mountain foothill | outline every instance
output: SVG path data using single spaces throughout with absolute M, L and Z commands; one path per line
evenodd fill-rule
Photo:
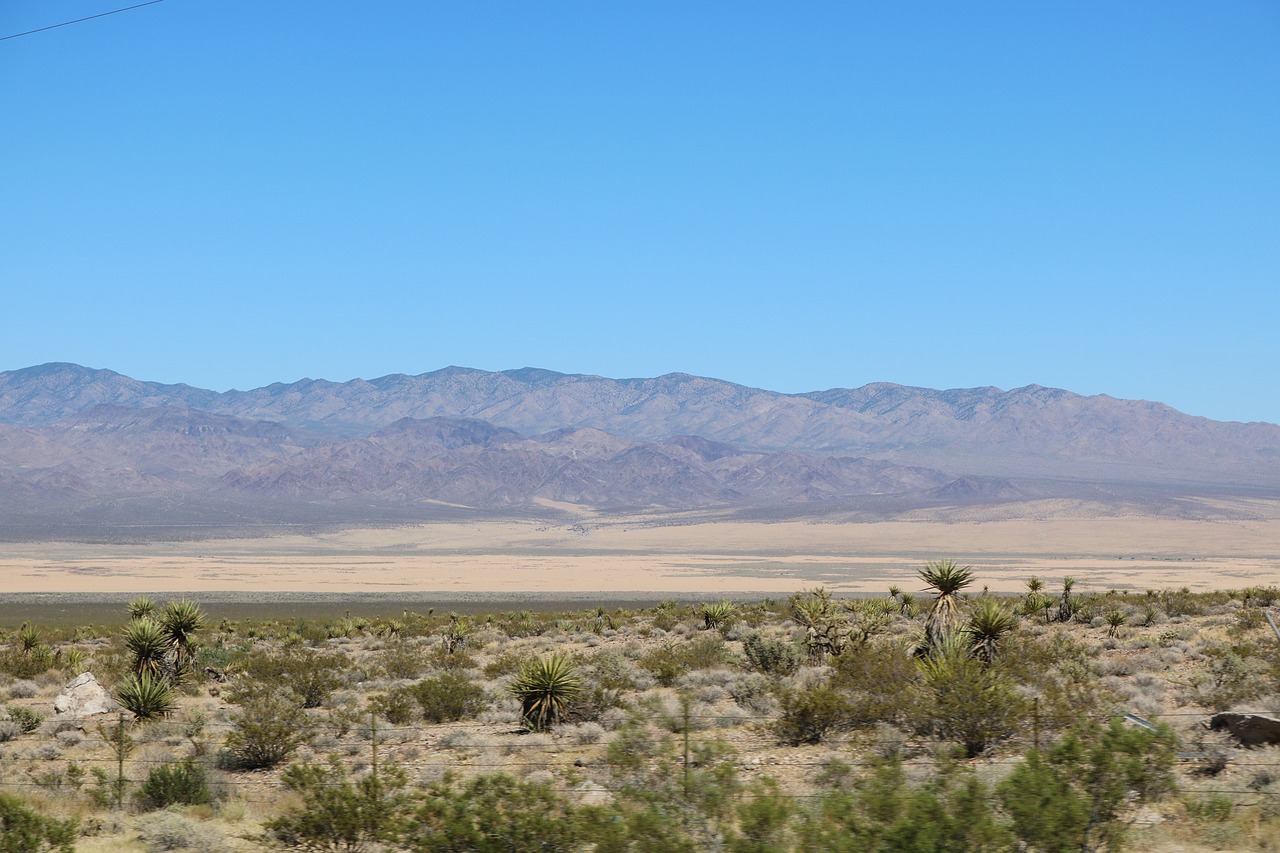
M 1090 498 L 1158 512 L 1202 512 L 1204 504 L 1186 498 L 1280 498 L 1280 425 L 1221 422 L 1190 416 L 1158 403 L 1082 395 L 1044 387 L 933 390 L 884 383 L 799 394 L 785 394 L 682 373 L 629 380 L 528 369 L 497 372 L 451 367 L 429 373 L 344 382 L 310 380 L 223 392 L 137 380 L 112 371 L 57 363 L 0 373 L 0 503 L 6 507 L 0 535 L 48 536 L 65 529 L 155 524 L 237 528 L 249 525 L 409 522 L 450 516 L 553 515 L 575 509 L 600 513 L 686 512 L 758 518 L 845 516 L 884 518 L 951 505 L 1017 504 L 1049 498 Z

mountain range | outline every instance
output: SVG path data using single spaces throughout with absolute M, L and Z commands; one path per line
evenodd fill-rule
M 451 367 L 429 373 L 337 382 L 311 380 L 226 392 L 137 380 L 112 371 L 56 362 L 0 374 L 0 535 L 47 535 L 65 530 L 143 525 L 238 527 L 255 524 L 404 521 L 453 514 L 520 513 L 547 515 L 575 506 L 604 512 L 699 511 L 809 515 L 836 511 L 886 514 L 955 503 L 1014 502 L 1053 496 L 1105 495 L 1128 501 L 1211 495 L 1280 496 L 1280 425 L 1220 422 L 1187 415 L 1158 403 L 1082 395 L 1044 387 L 935 390 L 883 383 L 790 395 L 682 373 L 630 380 L 529 369 L 495 372 Z

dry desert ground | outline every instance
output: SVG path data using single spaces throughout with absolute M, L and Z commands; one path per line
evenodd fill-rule
M 1200 518 L 1123 515 L 1086 502 L 1046 501 L 1009 508 L 937 510 L 879 522 L 823 521 L 748 522 L 680 516 L 603 517 L 586 513 L 552 522 L 503 520 L 299 533 L 254 538 L 102 544 L 78 542 L 7 543 L 0 552 L 0 566 L 7 593 L 264 592 L 311 594 L 516 595 L 526 593 L 554 598 L 589 593 L 615 597 L 642 595 L 777 595 L 819 585 L 842 593 L 881 592 L 891 584 L 909 585 L 925 560 L 948 558 L 973 566 L 992 592 L 1022 591 L 1025 578 L 1073 576 L 1090 589 L 1136 590 L 1187 586 L 1194 590 L 1229 589 L 1280 581 L 1280 501 L 1256 500 L 1220 506 L 1205 502 Z

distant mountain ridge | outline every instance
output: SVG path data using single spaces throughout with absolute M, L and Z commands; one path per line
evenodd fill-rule
M 680 373 L 650 378 L 618 379 L 529 368 L 499 372 L 453 367 L 415 376 L 395 375 L 339 383 L 312 379 L 228 393 L 141 381 L 107 370 L 57 363 L 0 373 L 0 505 L 26 501 L 85 504 L 121 495 L 255 501 L 257 509 L 279 501 L 302 505 L 368 500 L 388 505 L 431 501 L 481 508 L 530 506 L 547 501 L 605 508 L 806 505 L 891 496 L 903 507 L 941 501 L 1011 501 L 1086 488 L 1149 487 L 1188 493 L 1206 489 L 1280 493 L 1280 425 L 1219 422 L 1187 415 L 1158 403 L 1086 396 L 1044 387 L 933 390 L 883 383 L 789 395 Z

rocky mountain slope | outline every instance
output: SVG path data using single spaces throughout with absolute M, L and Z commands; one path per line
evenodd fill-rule
M 277 506 L 450 504 L 489 509 L 565 503 L 607 509 L 812 505 L 816 508 L 876 496 L 894 496 L 897 505 L 1018 500 L 1029 495 L 1080 493 L 1081 489 L 1155 488 L 1175 492 L 1280 494 L 1280 425 L 1218 422 L 1186 415 L 1158 403 L 1083 396 L 1049 388 L 932 390 L 885 384 L 790 395 L 684 374 L 620 380 L 531 369 L 491 372 L 459 368 L 338 383 L 316 379 L 228 393 L 141 381 L 107 370 L 54 363 L 0 374 L 0 501 L 66 505 L 129 497 L 252 502 L 258 508 Z

